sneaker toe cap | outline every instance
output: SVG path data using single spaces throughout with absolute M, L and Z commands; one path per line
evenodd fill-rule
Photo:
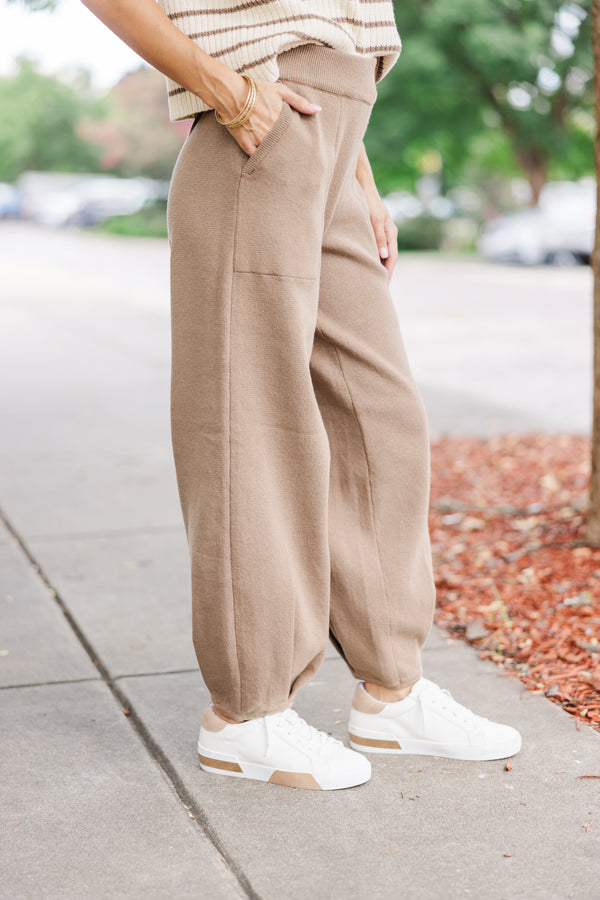
M 325 787 L 343 787 L 361 784 L 371 779 L 371 763 L 363 754 L 345 747 L 336 754 L 335 759 L 331 759 L 327 768 L 317 779 Z
M 353 755 L 352 770 L 357 771 L 364 780 L 368 780 L 371 776 L 372 770 L 370 761 L 367 757 L 360 753 L 349 748 L 348 753 Z
M 521 748 L 521 735 L 514 727 L 494 722 L 490 722 L 486 730 L 486 742 L 491 749 L 498 749 L 499 752 L 503 752 L 508 756 L 518 752 Z

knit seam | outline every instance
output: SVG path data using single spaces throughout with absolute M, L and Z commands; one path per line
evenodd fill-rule
M 325 221 L 330 193 L 336 170 L 335 161 L 338 157 L 342 119 L 342 111 L 344 102 L 342 95 L 338 95 L 340 99 L 338 103 L 338 116 L 333 147 L 333 154 L 334 164 L 332 167 L 325 195 L 325 201 L 323 205 L 322 230 L 322 236 L 321 240 L 322 244 L 331 226 L 341 194 L 342 185 L 336 199 L 332 210 L 331 210 L 328 224 L 325 227 Z
M 236 275 L 254 275 L 263 277 L 298 280 L 305 281 L 317 281 L 319 277 L 318 275 L 313 276 L 291 275 L 273 272 L 257 272 L 250 270 L 233 269 Z
M 230 575 L 233 626 L 238 672 L 239 712 L 243 714 L 242 691 L 242 677 L 240 655 L 240 642 L 238 638 L 236 600 L 233 569 L 232 509 L 232 357 L 233 291 L 235 273 L 233 266 L 230 275 L 229 303 L 228 354 L 228 482 L 229 504 L 229 520 L 228 524 L 229 540 Z M 235 259 L 238 234 L 239 211 L 242 174 L 240 170 L 236 195 L 235 214 L 233 228 L 233 238 L 232 259 Z
M 367 471 L 369 492 L 369 498 L 374 536 L 381 578 L 388 616 L 388 634 L 391 646 L 392 644 L 391 615 L 391 608 L 383 568 L 380 546 L 377 531 L 375 513 L 371 471 L 364 433 L 348 380 L 345 374 L 338 348 L 332 340 L 323 332 L 321 328 L 317 327 L 317 332 L 332 346 L 351 404 L 355 419 L 359 429 Z M 394 661 L 397 673 L 397 681 L 402 682 L 399 666 L 394 651 L 392 657 Z

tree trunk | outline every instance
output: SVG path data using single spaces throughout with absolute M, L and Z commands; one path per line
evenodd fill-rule
M 595 169 L 597 189 L 597 202 L 595 244 L 592 256 L 594 309 L 593 322 L 594 359 L 593 364 L 593 412 L 590 496 L 588 509 L 586 538 L 589 543 L 600 545 L 600 0 L 593 0 L 592 13 L 594 70 L 594 89 L 596 124 L 595 147 Z
M 536 205 L 538 201 L 542 189 L 547 182 L 548 174 L 548 164 L 546 154 L 534 145 L 526 148 L 518 148 L 516 151 L 516 157 L 519 164 L 527 178 L 532 192 L 532 205 Z

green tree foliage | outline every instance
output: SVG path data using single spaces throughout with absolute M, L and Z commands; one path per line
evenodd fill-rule
M 590 0 L 394 0 L 396 21 L 404 44 L 399 60 L 378 87 L 378 96 L 365 141 L 381 193 L 402 187 L 412 189 L 418 176 L 439 170 L 445 189 L 464 183 L 487 183 L 491 175 L 526 175 L 536 197 L 547 178 L 571 178 L 593 173 L 593 104 Z M 120 98 L 114 98 L 113 111 L 105 120 L 104 129 L 86 126 L 86 134 L 104 146 L 103 166 L 112 154 L 114 169 L 125 174 L 141 172 L 165 176 L 169 155 L 146 160 L 140 142 L 152 131 L 135 97 L 127 99 L 125 87 Z M 60 0 L 21 0 L 33 9 L 50 8 Z M 165 116 L 166 98 L 153 93 L 151 103 L 160 102 Z M 117 132 L 107 118 L 119 119 Z M 146 98 L 149 87 L 136 83 Z M 125 146 L 132 162 L 125 159 Z
M 38 73 L 33 63 L 22 57 L 18 62 L 18 71 L 14 77 L 0 79 L 0 179 L 11 182 L 25 169 L 38 170 L 82 172 L 96 169 L 97 150 L 78 135 L 77 125 L 84 114 L 89 114 L 89 84 L 86 74 L 82 73 L 70 83 Z
M 400 59 L 381 83 L 366 140 L 380 190 L 411 186 L 417 177 L 443 163 L 442 176 L 446 187 L 484 179 L 487 173 L 526 174 L 536 197 L 547 177 L 575 177 L 592 172 L 593 121 L 592 70 L 589 9 L 592 0 L 560 3 L 553 0 L 426 0 L 403 1 L 395 3 L 396 22 L 404 44 Z
M 178 152 L 189 128 L 189 122 L 170 123 L 164 77 L 155 70 L 144 66 L 126 75 L 103 97 L 91 89 L 89 73 L 81 71 L 62 76 L 41 75 L 31 60 L 20 58 L 16 75 L 0 79 L 0 181 L 13 181 L 25 170 L 76 172 L 107 172 L 123 176 L 143 176 L 168 180 Z
M 102 170 L 125 176 L 144 175 L 148 177 L 168 180 L 178 153 L 190 126 L 190 121 L 170 124 L 165 79 L 157 70 L 142 65 L 138 69 L 123 76 L 105 98 L 102 115 L 82 122 L 79 131 L 89 142 L 100 147 L 99 165 Z

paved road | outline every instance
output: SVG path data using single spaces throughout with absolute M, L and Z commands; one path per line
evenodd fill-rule
M 170 452 L 168 421 L 168 249 L 164 241 L 123 240 L 80 233 L 55 233 L 2 223 L 0 227 L 0 505 L 5 517 L 0 533 L 0 768 L 3 895 L 31 900 L 230 898 L 368 900 L 475 898 L 479 900 L 596 900 L 600 851 L 600 800 L 598 782 L 576 776 L 600 773 L 600 736 L 539 697 L 435 628 L 424 652 L 425 672 L 478 711 L 521 728 L 525 744 L 508 774 L 502 762 L 466 763 L 430 758 L 376 758 L 371 782 L 354 790 L 319 794 L 206 775 L 196 766 L 194 746 L 206 695 L 191 646 L 188 563 Z M 396 270 L 394 292 L 415 372 L 425 394 L 434 430 L 483 433 L 512 428 L 587 429 L 589 404 L 589 272 L 506 271 L 469 262 L 407 257 Z M 332 647 L 318 675 L 299 696 L 295 708 L 315 724 L 342 739 L 354 681 Z
M 562 269 L 502 267 L 471 260 L 444 259 L 431 254 L 402 256 L 395 270 L 392 287 L 412 366 L 427 402 L 432 432 L 484 434 L 536 428 L 588 433 L 591 421 L 591 300 L 592 282 L 589 268 Z M 69 329 L 95 334 L 113 347 L 149 354 L 157 365 L 168 366 L 168 247 L 166 241 L 111 238 L 78 232 L 47 232 L 26 225 L 1 224 L 0 259 L 3 295 L 18 307 L 44 309 L 46 316 L 69 316 Z M 143 341 L 128 324 L 130 315 L 145 317 Z M 120 317 L 109 316 L 100 323 L 101 311 L 115 307 Z
M 514 429 L 520 431 L 538 429 L 587 433 L 591 430 L 592 387 L 591 374 L 592 348 L 592 281 L 590 268 L 561 269 L 545 267 L 501 267 L 474 260 L 452 262 L 429 256 L 421 258 L 412 256 L 400 261 L 394 273 L 393 290 L 412 364 L 428 407 L 432 430 L 436 433 L 460 433 L 488 435 Z

